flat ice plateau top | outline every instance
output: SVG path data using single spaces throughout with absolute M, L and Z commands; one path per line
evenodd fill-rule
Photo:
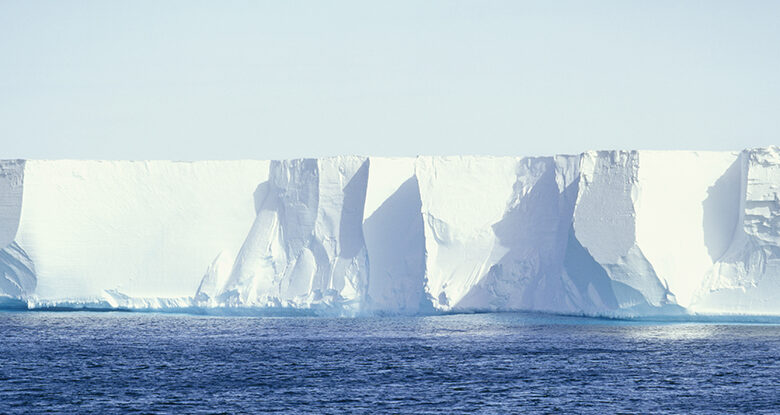
M 340 315 L 523 310 L 608 316 L 645 316 L 694 313 L 719 314 L 780 315 L 780 149 L 774 147 L 733 152 L 607 151 L 548 157 L 425 157 L 407 158 L 343 157 L 273 161 L 144 161 L 0 160 L 0 305 L 24 307 L 83 307 L 153 309 L 209 308 L 252 310 L 299 310 Z

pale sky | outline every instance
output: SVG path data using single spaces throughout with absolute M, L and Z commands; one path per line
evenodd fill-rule
M 395 156 L 453 154 L 536 155 L 579 152 L 590 149 L 683 149 L 726 150 L 780 144 L 780 1 L 321 1 L 122 1 L 0 0 L 0 158 L 211 159 L 265 159 L 354 154 Z

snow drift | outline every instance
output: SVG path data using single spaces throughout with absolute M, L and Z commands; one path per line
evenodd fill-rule
M 263 310 L 311 310 L 352 315 L 360 313 L 406 313 L 526 310 L 611 316 L 638 316 L 695 313 L 780 315 L 780 149 L 773 147 L 735 152 L 604 151 L 554 157 L 428 157 L 406 158 L 344 157 L 279 161 L 129 162 L 7 160 L 0 163 L 0 302 L 21 302 L 30 307 L 66 306 L 153 309 L 203 307 Z

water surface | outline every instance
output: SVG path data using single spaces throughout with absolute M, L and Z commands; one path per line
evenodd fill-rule
M 526 314 L 482 314 L 421 317 L 349 318 L 282 317 L 278 318 L 220 317 L 118 312 L 4 312 L 0 314 L 0 413 L 431 413 L 736 413 L 780 413 L 780 325 L 622 321 Z

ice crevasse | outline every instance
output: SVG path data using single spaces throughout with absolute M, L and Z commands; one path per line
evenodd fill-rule
M 719 314 L 780 315 L 780 148 L 773 147 L 729 152 L 636 151 L 597 151 L 548 157 L 497 157 L 477 156 L 392 158 L 351 156 L 277 161 L 144 161 L 0 160 L 0 305 L 31 308 L 56 306 L 155 309 L 207 308 L 253 310 L 304 310 L 343 314 L 463 312 L 525 310 L 607 316 L 639 316 L 696 313 Z

